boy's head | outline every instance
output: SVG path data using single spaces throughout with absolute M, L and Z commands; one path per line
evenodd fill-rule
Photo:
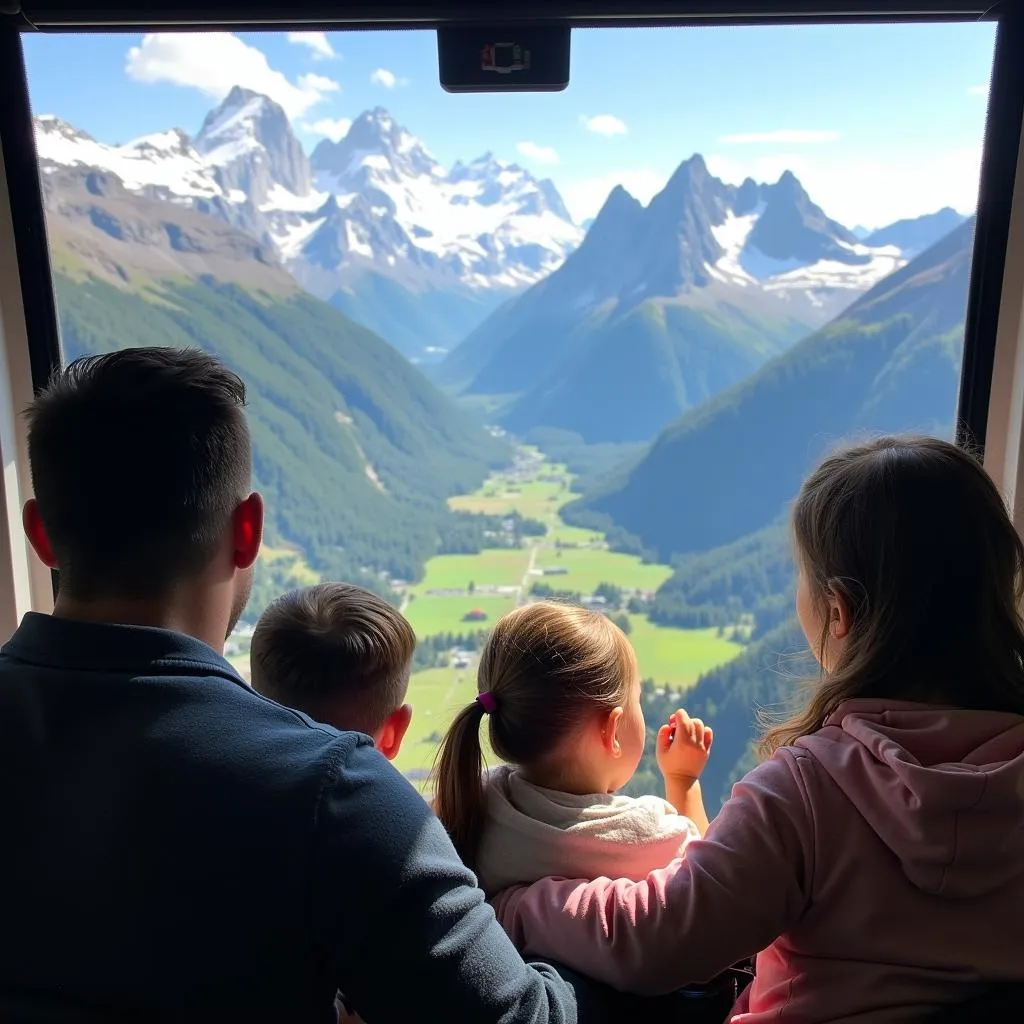
M 285 594 L 268 607 L 258 622 L 251 644 L 252 685 L 259 693 L 345 731 L 359 731 L 371 736 L 380 752 L 392 760 L 397 754 L 411 718 L 411 710 L 405 701 L 416 642 L 414 631 L 402 615 L 377 595 L 360 587 L 340 583 L 326 583 Z

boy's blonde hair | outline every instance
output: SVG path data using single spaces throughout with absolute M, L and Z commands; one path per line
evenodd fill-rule
M 605 714 L 624 704 L 638 672 L 635 654 L 623 631 L 603 614 L 568 604 L 537 602 L 517 609 L 498 620 L 482 652 L 476 686 L 483 699 L 475 700 L 460 711 L 446 734 L 435 763 L 436 810 L 465 864 L 472 866 L 485 815 L 483 760 L 479 734 L 481 721 L 489 707 L 489 738 L 495 754 L 510 764 L 536 767 L 558 754 L 565 739 L 577 729 L 587 716 Z
M 405 700 L 416 643 L 415 633 L 402 615 L 378 595 L 357 586 L 340 583 L 327 583 L 287 593 L 268 607 L 257 624 L 251 647 L 252 686 L 261 694 L 341 729 L 375 735 Z

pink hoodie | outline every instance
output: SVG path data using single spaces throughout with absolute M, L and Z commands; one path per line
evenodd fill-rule
M 923 1013 L 965 997 L 965 986 L 976 981 L 1024 979 L 1024 717 L 868 699 L 844 702 L 819 731 L 780 751 L 741 780 L 702 841 L 691 842 L 683 856 L 639 882 L 599 879 L 588 883 L 550 879 L 504 893 L 494 902 L 497 915 L 520 949 L 607 980 L 620 989 L 655 995 L 710 978 L 739 960 L 757 953 L 757 979 L 734 1010 L 733 1022 L 795 1021 L 804 1024 L 862 1019 L 877 1024 L 918 1021 Z

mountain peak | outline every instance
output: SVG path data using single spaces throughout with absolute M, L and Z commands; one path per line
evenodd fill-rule
M 48 135 L 57 136 L 67 139 L 94 142 L 94 138 L 87 133 L 73 126 L 55 115 L 45 114 L 36 116 L 34 120 L 36 130 Z
M 238 85 L 234 85 L 220 105 L 219 109 L 225 109 L 229 108 L 236 109 L 255 101 L 272 108 L 282 109 L 269 96 Z
M 268 96 L 235 84 L 221 102 L 207 114 L 196 138 L 196 144 L 202 153 L 201 145 L 211 149 L 217 144 L 216 140 L 226 132 L 236 131 L 240 125 L 249 125 L 262 121 L 271 121 L 290 126 L 283 108 Z
M 915 255 L 924 251 L 941 238 L 947 235 L 968 219 L 950 207 L 945 207 L 935 212 L 918 217 L 900 220 L 894 223 L 867 233 L 864 239 L 865 244 L 871 246 L 895 246 L 907 255 Z
M 642 204 L 621 184 L 616 184 L 610 192 L 602 207 L 594 221 L 594 223 L 609 211 L 613 211 L 619 208 L 628 209 L 642 208 Z
M 831 219 L 812 201 L 801 183 L 792 171 L 785 170 L 774 185 L 763 185 L 760 191 L 765 205 L 747 240 L 746 257 L 748 268 L 756 277 L 780 268 L 773 265 L 763 268 L 749 250 L 753 249 L 777 264 L 810 264 L 826 259 L 850 265 L 869 263 L 871 258 L 863 249 L 857 251 L 858 240 L 849 230 Z
M 426 154 L 423 144 L 397 122 L 387 109 L 378 106 L 361 113 L 354 121 L 346 137 L 336 145 L 345 148 L 365 149 L 386 154 L 404 154 L 415 151 Z
M 257 206 L 265 202 L 275 184 L 280 185 L 298 196 L 307 196 L 311 190 L 311 174 L 307 158 L 282 107 L 266 95 L 235 85 L 219 105 L 207 115 L 194 142 L 195 150 L 220 171 L 226 188 L 243 191 Z
M 167 153 L 183 155 L 195 156 L 191 138 L 183 129 L 173 128 L 166 131 L 147 135 L 135 140 L 129 144 L 131 148 L 141 152 Z
M 776 195 L 802 201 L 809 200 L 809 196 L 799 180 L 792 171 L 787 169 L 780 176 L 776 184 L 772 187 Z
M 428 176 L 440 178 L 443 174 L 437 163 L 419 140 L 398 123 L 386 109 L 380 106 L 364 111 L 356 117 L 346 135 L 336 143 L 325 140 L 319 143 L 312 154 L 311 161 L 314 170 L 322 176 L 326 187 L 344 192 L 357 191 L 379 184 L 381 180 L 395 181 L 399 178 Z
M 618 272 L 617 265 L 602 266 L 608 263 L 607 256 L 608 252 L 629 252 L 630 241 L 640 230 L 643 220 L 644 206 L 621 185 L 617 184 L 609 194 L 597 215 L 592 221 L 573 261 L 575 267 L 583 266 L 585 275 L 594 275 L 596 269 L 607 274 L 608 278 L 615 278 Z M 595 266 L 588 266 L 593 261 Z
M 730 190 L 717 178 L 711 174 L 702 155 L 695 154 L 679 165 L 661 192 L 654 199 L 652 203 L 664 206 L 668 203 L 675 207 L 681 204 L 690 204 L 711 213 L 711 223 L 719 223 L 721 210 Z

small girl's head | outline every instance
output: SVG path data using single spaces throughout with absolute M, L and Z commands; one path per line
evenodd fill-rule
M 766 754 L 816 729 L 843 700 L 858 697 L 897 699 L 1024 713 L 1024 635 L 1020 615 L 1024 550 L 996 487 L 972 453 L 936 438 L 886 437 L 829 455 L 804 484 L 793 510 L 794 547 L 798 571 L 796 613 L 823 673 L 806 710 L 768 733 L 761 749 Z
M 640 702 L 640 682 L 635 654 L 624 633 L 603 614 L 552 602 L 539 602 L 519 608 L 498 621 L 482 652 L 478 673 L 479 698 L 464 708 L 456 717 L 441 746 L 434 771 L 437 811 L 465 862 L 472 863 L 485 811 L 480 725 L 488 711 L 490 743 L 497 757 L 522 769 L 530 780 L 549 788 L 581 793 L 617 790 L 633 776 L 644 750 L 645 727 Z

